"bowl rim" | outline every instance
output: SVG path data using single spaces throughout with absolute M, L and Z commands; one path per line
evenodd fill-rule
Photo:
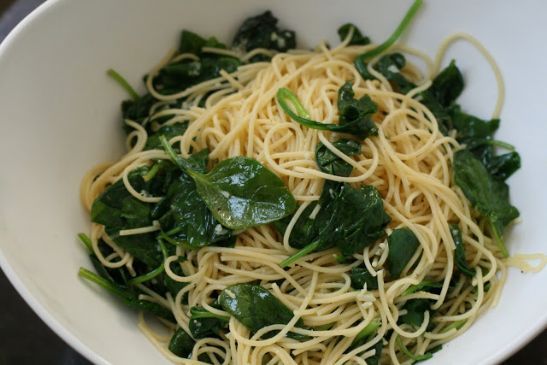
M 11 284 L 17 292 L 44 323 L 68 345 L 74 349 L 88 360 L 95 364 L 108 365 L 107 361 L 85 344 L 73 333 L 56 319 L 54 315 L 49 312 L 24 284 L 22 280 L 11 265 L 3 252 L 1 244 L 0 245 L 0 268 L 4 273 Z M 32 22 L 63 2 L 63 0 L 47 0 L 39 5 L 23 18 L 8 34 L 0 44 L 0 60 L 8 52 L 12 45 Z
M 108 362 L 84 343 L 70 330 L 61 324 L 54 314 L 50 313 L 25 285 L 9 262 L 3 251 L 0 243 L 0 268 L 4 273 L 11 284 L 26 303 L 48 327 L 68 345 L 74 349 L 88 360 L 95 364 L 108 365 Z M 521 349 L 536 337 L 543 331 L 547 329 L 547 314 L 543 319 L 515 337 L 511 343 L 486 357 L 484 364 L 490 364 L 494 365 L 503 361 Z M 12 44 L 16 42 L 19 36 L 26 30 L 27 26 L 47 12 L 52 10 L 56 6 L 60 6 L 68 0 L 46 0 L 35 8 L 20 21 L 7 35 L 0 43 L 0 60 L 8 52 Z

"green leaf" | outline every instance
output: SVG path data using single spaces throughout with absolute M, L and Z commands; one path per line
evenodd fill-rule
M 296 47 L 296 39 L 295 32 L 290 30 L 282 30 L 277 25 L 278 19 L 268 10 L 263 13 L 246 19 L 239 28 L 234 38 L 233 43 L 233 48 L 239 48 L 247 52 L 257 48 L 261 48 L 283 52 Z M 251 62 L 263 61 L 267 61 L 268 57 L 262 55 L 258 55 L 251 58 Z
M 469 277 L 475 277 L 475 270 L 471 269 L 468 264 L 466 258 L 464 244 L 461 232 L 457 224 L 450 224 L 450 230 L 455 246 L 455 256 L 456 266 L 459 271 L 463 274 Z
M 158 100 L 154 98 L 151 94 L 147 93 L 139 98 L 138 100 L 127 100 L 121 103 L 122 116 L 123 120 L 128 119 L 136 122 L 142 124 L 148 119 L 150 112 L 149 114 L 151 108 Z M 133 128 L 124 124 L 124 129 L 126 133 L 132 132 Z
M 386 264 L 389 272 L 393 279 L 399 278 L 402 272 L 416 251 L 420 244 L 417 238 L 411 230 L 407 228 L 401 228 L 393 231 L 388 238 L 389 253 Z
M 383 201 L 378 191 L 373 186 L 363 186 L 359 189 L 355 189 L 348 184 L 341 184 L 326 182 L 319 202 L 320 208 L 313 222 L 314 227 L 309 229 L 309 233 L 314 233 L 315 237 L 307 237 L 310 243 L 295 254 L 283 261 L 280 265 L 284 267 L 289 266 L 306 254 L 316 251 L 324 250 L 334 246 L 338 247 L 342 255 L 349 256 L 360 251 L 380 238 L 384 235 L 384 229 L 390 220 L 383 207 Z
M 271 293 L 259 285 L 249 284 L 236 284 L 223 290 L 220 295 L 218 301 L 224 310 L 233 316 L 253 333 L 253 334 L 264 327 L 275 324 L 287 324 L 294 316 L 293 312 Z M 301 319 L 297 321 L 296 326 L 301 327 L 303 324 Z
M 189 160 L 185 160 L 176 154 L 165 138 L 161 137 L 162 145 L 172 160 L 195 181 L 198 193 L 206 203 L 214 217 L 225 227 L 235 230 L 242 230 L 259 225 L 273 222 L 289 215 L 296 209 L 296 202 L 294 198 L 278 177 L 254 159 L 240 156 L 224 160 L 215 166 L 209 173 L 205 174 L 198 172 Z
M 495 179 L 489 174 L 484 165 L 467 150 L 462 150 L 455 153 L 453 165 L 454 173 L 454 180 L 457 186 L 459 186 L 471 204 L 482 216 L 488 220 L 490 227 L 490 231 L 502 254 L 507 257 L 508 253 L 502 238 L 503 232 L 505 228 L 508 224 L 519 216 L 519 210 L 509 203 L 509 187 L 503 182 Z
M 105 231 L 114 242 L 132 255 L 152 268 L 158 267 L 162 260 L 158 244 L 153 234 L 147 234 L 123 236 L 119 234 L 121 230 L 143 227 L 152 225 L 151 212 L 151 205 L 147 203 L 142 202 L 131 195 L 127 190 L 121 179 L 106 188 L 104 192 L 94 201 L 91 211 L 91 217 L 92 221 L 105 226 Z M 140 168 L 130 172 L 128 178 L 131 185 L 138 191 L 148 190 L 148 187 L 143 177 L 149 169 L 145 168 Z
M 432 85 L 428 90 L 442 106 L 447 107 L 451 105 L 459 96 L 463 90 L 464 86 L 464 82 L 462 74 L 456 66 L 454 60 L 452 60 L 449 65 L 438 74 L 433 81 Z
M 210 37 L 206 39 L 195 33 L 187 30 L 182 30 L 181 35 L 178 52 L 181 53 L 189 53 L 197 55 L 201 54 L 203 47 L 226 48 L 226 46 L 220 42 L 214 37 Z
M 206 203 L 198 193 L 196 185 L 192 179 L 183 173 L 169 186 L 169 188 L 166 195 L 158 205 L 163 207 L 166 210 L 159 220 L 163 232 L 178 243 L 191 250 L 198 249 L 205 246 L 214 245 L 224 245 L 229 241 L 233 239 L 233 235 L 232 231 L 222 226 L 213 216 Z
M 337 103 L 340 116 L 339 127 L 338 131 L 352 134 L 362 138 L 377 134 L 378 130 L 371 118 L 373 114 L 377 111 L 377 106 L 368 95 L 365 95 L 359 99 L 355 99 L 351 82 L 347 82 L 338 90 L 338 99 Z
M 374 290 L 378 289 L 378 282 L 376 277 L 372 276 L 368 270 L 363 266 L 362 266 L 352 268 L 350 273 L 351 283 L 352 288 L 359 290 L 363 289 L 366 283 L 367 290 Z
M 196 183 L 198 193 L 204 200 L 215 218 L 224 226 L 234 230 L 241 230 L 263 224 L 271 223 L 288 215 L 296 209 L 296 201 L 280 179 L 256 160 L 245 157 L 236 157 L 221 161 L 206 175 L 190 172 L 190 174 Z
M 318 234 L 319 226 L 315 222 L 315 216 L 312 220 L 311 215 L 318 204 L 317 202 L 312 202 L 306 207 L 293 227 L 293 228 L 289 237 L 289 243 L 292 248 L 303 248 L 309 244 L 309 243 L 314 241 Z M 284 235 L 288 225 L 292 219 L 291 215 L 273 223 L 275 227 L 281 235 Z
M 180 123 L 175 123 L 171 125 L 162 126 L 157 132 L 149 136 L 146 143 L 144 149 L 147 150 L 157 149 L 161 149 L 162 147 L 160 140 L 160 136 L 163 135 L 169 140 L 173 138 L 178 136 L 182 136 L 185 132 L 187 128 L 188 124 L 187 122 L 182 122 Z
M 188 334 L 179 326 L 171 338 L 169 343 L 168 348 L 172 353 L 180 357 L 184 358 L 188 358 L 192 353 L 195 342 L 193 338 Z
M 486 167 L 491 175 L 496 179 L 504 181 L 508 178 L 521 167 L 521 160 L 520 155 L 516 152 L 511 152 L 495 156 L 491 158 Z
M 331 175 L 344 176 L 350 176 L 353 168 L 352 166 L 340 158 L 336 155 L 324 145 L 321 142 L 316 149 L 316 161 L 320 170 Z M 353 156 L 359 154 L 361 151 L 361 145 L 353 140 L 341 139 L 333 143 L 333 146 L 348 156 Z
M 421 326 L 424 320 L 424 316 L 425 312 L 430 310 L 430 300 L 426 299 L 413 299 L 406 302 L 402 309 L 408 312 L 399 318 L 399 322 L 411 325 L 417 327 Z
M 374 69 L 384 76 L 390 83 L 390 84 L 395 91 L 405 94 L 409 91 L 416 87 L 416 85 L 408 80 L 402 75 L 401 70 L 406 66 L 406 60 L 403 54 L 399 53 L 393 53 L 382 56 L 374 66 Z M 368 72 L 368 68 L 365 67 L 360 74 L 364 79 L 368 80 L 376 79 L 372 74 Z
M 353 34 L 348 45 L 366 45 L 370 43 L 370 39 L 362 34 L 358 27 L 351 23 L 347 23 L 339 27 L 337 31 L 341 41 L 345 40 L 351 30 L 353 29 Z
M 311 120 L 307 112 L 293 92 L 286 88 L 281 88 L 277 91 L 276 98 L 279 105 L 287 115 L 297 122 L 309 128 L 335 132 L 352 134 L 363 139 L 369 136 L 377 134 L 377 128 L 371 118 L 378 109 L 375 104 L 367 94 L 358 100 L 353 98 L 354 94 L 350 83 L 346 83 L 339 89 L 338 106 L 340 116 L 339 124 L 324 123 Z
M 225 329 L 229 320 L 229 317 L 218 315 L 208 311 L 204 308 L 200 306 L 195 306 L 190 309 L 191 316 L 189 324 L 189 328 L 194 339 L 198 339 L 208 337 L 218 336 L 221 330 Z

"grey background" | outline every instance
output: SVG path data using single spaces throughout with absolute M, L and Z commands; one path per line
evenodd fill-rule
M 86 365 L 91 364 L 66 344 L 43 323 L 18 294 L 0 269 L 0 365 L 54 364 L 67 365 Z M 44 0 L 0 0 L 0 42 L 17 23 Z M 502 365 L 518 365 L 522 364 L 539 365 L 547 365 L 547 329 L 529 344 L 509 359 Z

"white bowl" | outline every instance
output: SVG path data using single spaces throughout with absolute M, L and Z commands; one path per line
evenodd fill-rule
M 411 1 L 396 2 L 352 0 L 343 2 L 305 0 L 266 2 L 247 0 L 226 1 L 202 0 L 95 0 L 52 0 L 44 4 L 17 27 L 0 46 L 0 264 L 19 292 L 47 324 L 71 345 L 94 362 L 102 364 L 159 364 L 167 362 L 137 329 L 135 313 L 128 311 L 106 293 L 82 282 L 76 275 L 79 266 L 89 266 L 87 257 L 75 238 L 77 232 L 88 230 L 89 223 L 77 197 L 80 179 L 89 167 L 100 161 L 116 159 L 122 152 L 119 104 L 127 95 L 104 74 L 110 66 L 120 70 L 134 85 L 176 43 L 182 27 L 227 40 L 243 18 L 269 8 L 280 18 L 283 25 L 297 31 L 301 46 L 310 46 L 325 38 L 336 44 L 336 28 L 346 20 L 356 23 L 375 40 L 384 40 L 398 23 Z M 545 114 L 545 89 L 547 74 L 544 69 L 547 2 L 536 1 L 515 5 L 511 2 L 435 0 L 425 4 L 407 36 L 408 43 L 432 54 L 443 37 L 456 31 L 466 31 L 477 37 L 488 47 L 499 63 L 506 81 L 507 95 L 499 138 L 514 143 L 522 155 L 523 167 L 510 181 L 513 201 L 521 210 L 523 223 L 513 229 L 508 241 L 511 252 L 544 252 L 547 193 L 545 186 L 547 156 Z M 544 328 L 547 321 L 547 270 L 531 276 L 512 269 L 499 305 L 487 313 L 466 333 L 448 344 L 429 364 L 492 364 L 505 358 Z M 486 64 L 470 46 L 457 44 L 450 52 L 450 57 L 455 57 L 470 82 L 461 104 L 485 118 L 492 111 L 496 93 L 494 80 Z

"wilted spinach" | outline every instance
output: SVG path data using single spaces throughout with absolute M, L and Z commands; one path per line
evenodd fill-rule
M 175 322 L 172 312 L 168 309 L 154 302 L 138 299 L 138 293 L 128 288 L 109 280 L 81 267 L 79 271 L 79 276 L 89 281 L 93 282 L 117 297 L 127 306 L 135 310 L 140 310 L 144 312 L 152 314 L 172 322 Z
M 376 278 L 368 271 L 366 267 L 362 266 L 352 268 L 350 273 L 351 283 L 352 288 L 359 290 L 363 289 L 366 284 L 368 290 L 374 290 L 378 289 L 378 282 Z
M 336 246 L 343 256 L 349 256 L 360 251 L 383 236 L 385 226 L 390 222 L 390 218 L 384 211 L 382 198 L 376 188 L 364 185 L 360 189 L 356 189 L 347 184 L 341 184 L 326 182 L 322 194 L 318 203 L 320 207 L 311 228 L 305 231 L 312 235 L 298 241 L 309 243 L 295 254 L 284 260 L 280 263 L 281 267 L 289 266 L 302 257 L 312 252 L 323 250 Z
M 337 31 L 341 41 L 344 41 L 350 32 L 353 29 L 353 33 L 348 45 L 366 45 L 370 43 L 370 39 L 362 34 L 358 27 L 351 23 L 347 23 L 339 27 Z
M 485 166 L 470 152 L 466 150 L 461 150 L 454 154 L 453 168 L 454 170 L 454 181 L 461 189 L 474 208 L 488 221 L 490 231 L 502 255 L 508 257 L 508 252 L 503 240 L 503 231 L 508 224 L 519 216 L 519 210 L 509 203 L 509 187 L 502 181 L 494 179 L 488 172 Z
M 191 315 L 189 324 L 189 328 L 192 334 L 193 338 L 198 339 L 207 337 L 218 336 L 221 331 L 226 328 L 229 320 L 229 317 L 218 315 L 208 311 L 204 308 L 200 306 L 191 307 L 190 313 Z
M 195 340 L 179 326 L 171 338 L 169 343 L 168 348 L 172 353 L 180 357 L 187 358 L 192 354 L 193 348 L 195 344 Z
M 475 277 L 475 271 L 469 267 L 466 258 L 464 244 L 461 232 L 457 224 L 450 224 L 450 232 L 454 242 L 455 246 L 455 260 L 457 269 L 463 274 L 469 277 Z
M 393 231 L 388 237 L 388 244 L 389 250 L 386 264 L 391 277 L 395 279 L 400 277 L 400 275 L 416 251 L 420 244 L 417 238 L 411 230 L 407 228 L 401 228 Z
M 296 39 L 295 32 L 290 30 L 283 30 L 278 28 L 277 24 L 278 20 L 269 10 L 259 15 L 247 18 L 239 28 L 234 38 L 233 43 L 233 48 L 240 48 L 247 52 L 257 48 L 273 50 L 283 52 L 296 47 Z M 250 62 L 264 61 L 269 59 L 264 55 L 255 55 Z
M 148 136 L 144 150 L 159 149 L 163 148 L 160 141 L 159 138 L 163 135 L 169 140 L 174 137 L 183 135 L 187 128 L 188 123 L 175 123 L 175 124 L 163 126 L 157 130 L 154 134 Z
M 316 150 L 316 161 L 320 170 L 331 175 L 344 176 L 348 176 L 351 174 L 353 167 L 336 155 L 324 145 L 320 143 Z M 361 145 L 353 140 L 341 139 L 333 143 L 333 146 L 348 156 L 351 156 L 359 154 L 361 150 Z
M 161 141 L 164 148 L 175 163 L 194 180 L 198 193 L 205 202 L 213 215 L 223 226 L 235 230 L 241 230 L 251 227 L 276 221 L 292 213 L 296 208 L 296 201 L 280 179 L 256 160 L 245 157 L 238 157 L 227 159 L 222 161 L 206 174 L 198 172 L 185 160 L 176 154 L 166 139 L 162 137 Z
M 136 258 L 145 263 L 150 267 L 157 267 L 161 262 L 161 253 L 154 235 L 150 234 L 122 236 L 119 234 L 120 230 L 135 228 L 146 226 L 150 226 L 152 222 L 150 215 L 151 208 L 149 204 L 140 201 L 131 195 L 127 190 L 121 179 L 111 185 L 94 201 L 91 211 L 91 220 L 96 223 L 101 224 L 105 226 L 105 231 L 113 241 Z M 139 168 L 131 172 L 128 177 L 130 184 L 138 191 L 147 190 L 148 186 L 143 177 L 149 169 L 145 168 Z
M 280 106 L 287 115 L 297 122 L 309 128 L 351 134 L 363 139 L 369 136 L 377 134 L 377 128 L 375 124 L 372 120 L 372 116 L 377 110 L 376 105 L 368 95 L 365 95 L 359 99 L 354 99 L 354 93 L 352 89 L 351 83 L 347 82 L 338 90 L 338 96 L 339 124 L 324 123 L 311 120 L 309 114 L 302 105 L 297 97 L 293 92 L 286 88 L 281 88 L 277 91 L 276 98 Z
M 293 312 L 288 308 L 277 298 L 267 290 L 259 285 L 253 284 L 237 284 L 224 289 L 217 300 L 224 310 L 233 316 L 253 333 L 257 332 L 261 328 L 275 324 L 287 324 L 294 316 Z M 299 327 L 303 326 L 303 322 L 300 318 L 295 325 Z

